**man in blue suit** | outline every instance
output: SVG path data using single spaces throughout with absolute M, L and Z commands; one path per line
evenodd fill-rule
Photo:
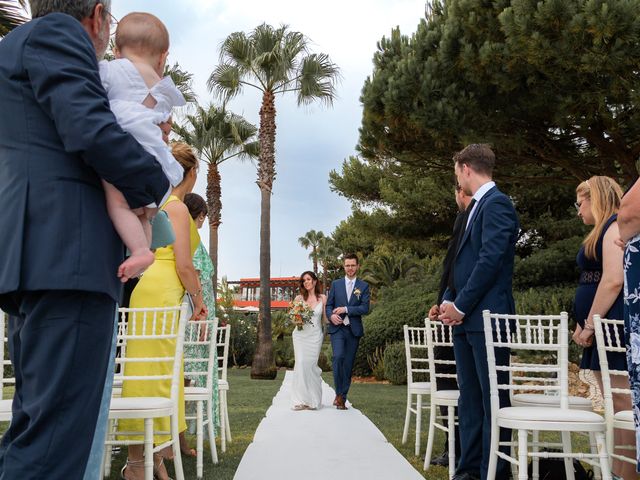
M 472 144 L 454 156 L 455 172 L 458 183 L 467 194 L 472 196 L 466 227 L 457 249 L 457 253 L 453 266 L 453 290 L 449 288 L 445 291 L 439 317 L 443 322 L 454 325 L 454 348 L 460 393 L 459 406 L 459 425 L 461 452 L 454 480 L 486 479 L 490 443 L 491 417 L 487 358 L 483 326 L 482 311 L 486 309 L 496 313 L 515 314 L 515 306 L 512 293 L 512 281 L 515 247 L 519 229 L 518 219 L 513 205 L 509 197 L 499 191 L 492 180 L 495 157 L 488 145 Z M 507 364 L 509 360 L 509 349 L 495 349 L 497 364 Z M 508 464 L 501 460 L 498 465 L 497 479 L 508 478 Z M 509 406 L 508 391 L 500 391 L 500 406 Z M 508 440 L 510 433 L 503 428 L 503 440 Z
M 330 321 L 328 328 L 331 340 L 333 355 L 332 366 L 336 396 L 334 404 L 339 410 L 347 410 L 346 401 L 351 382 L 352 370 L 360 338 L 364 335 L 362 320 L 362 315 L 368 314 L 370 294 L 368 284 L 356 277 L 359 266 L 358 257 L 354 254 L 346 254 L 344 260 L 345 277 L 332 282 L 326 305 L 326 314 Z
M 0 480 L 63 479 L 88 479 L 87 465 L 103 397 L 110 393 L 105 387 L 111 350 L 115 311 L 122 287 L 116 275 L 125 250 L 107 214 L 101 178 L 118 187 L 132 208 L 160 205 L 169 192 L 169 184 L 157 162 L 132 137 L 121 130 L 109 108 L 108 100 L 99 78 L 97 58 L 103 57 L 110 35 L 110 0 L 31 0 L 33 20 L 9 33 L 0 43 L 0 246 L 0 308 L 9 313 L 9 347 L 16 378 L 12 421 L 0 444 Z M 105 439 L 95 438 L 99 446 Z

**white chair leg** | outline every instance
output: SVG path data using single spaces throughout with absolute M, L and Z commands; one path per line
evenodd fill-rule
M 422 395 L 418 393 L 417 397 L 416 414 L 416 427 L 415 450 L 415 455 L 418 456 L 420 449 L 421 431 L 422 409 Z
M 516 458 L 517 438 L 517 434 L 514 430 L 512 432 L 510 443 L 510 455 L 512 458 Z M 518 474 L 518 467 L 516 463 L 510 463 L 511 469 L 511 475 L 512 479 L 516 479 Z
M 174 461 L 174 467 L 176 478 L 176 480 L 184 480 L 184 474 L 182 462 L 180 445 L 178 423 L 178 414 L 176 409 L 175 413 L 170 417 L 171 425 L 171 429 L 172 445 L 174 456 L 173 463 Z
M 225 420 L 226 430 L 227 440 L 230 444 L 232 441 L 231 432 L 229 419 L 228 412 L 228 402 L 227 391 L 225 391 L 224 394 L 224 408 Z
M 591 453 L 595 455 L 599 454 L 598 453 L 594 432 L 590 432 L 589 434 L 589 438 Z M 593 468 L 594 480 L 601 480 L 601 474 L 600 469 L 599 467 L 594 465 L 592 468 Z
M 563 451 L 565 453 L 572 453 L 571 433 L 569 432 L 561 432 Z M 566 480 L 575 480 L 572 458 L 564 458 Z
M 518 430 L 518 480 L 528 480 L 528 473 L 527 469 L 528 465 L 528 461 L 527 449 L 528 447 L 527 442 L 528 434 L 527 430 Z
M 196 403 L 196 472 L 197 480 L 201 480 L 203 476 L 203 401 L 199 400 Z
M 436 415 L 437 408 L 431 400 L 430 409 L 428 432 L 427 445 L 424 460 L 423 470 L 428 470 L 430 466 L 430 461 L 432 453 L 434 432 L 435 429 Z
M 411 411 L 411 405 L 412 395 L 408 391 L 407 396 L 407 403 L 406 408 L 404 428 L 403 429 L 402 444 L 405 444 L 407 440 L 409 428 Z
M 491 436 L 490 443 L 489 461 L 487 473 L 487 479 L 491 480 L 495 479 L 497 468 L 497 464 L 498 458 L 497 454 L 499 446 L 499 437 L 500 429 L 496 424 L 492 422 Z
M 214 421 L 215 413 L 212 409 L 212 403 L 209 399 L 207 402 L 207 416 L 208 420 L 207 424 L 209 441 L 212 461 L 214 464 L 218 464 L 218 459 L 216 443 Z
M 611 480 L 612 478 L 610 467 L 609 459 L 606 446 L 605 436 L 603 432 L 598 432 L 594 434 L 596 441 L 597 448 L 599 455 L 599 460 L 601 472 L 602 480 Z
M 225 402 L 224 391 L 219 391 L 220 407 L 220 431 L 221 449 L 222 453 L 226 452 L 226 425 L 225 418 L 226 416 L 224 412 L 226 407 Z
M 532 460 L 532 480 L 539 480 L 539 457 L 533 455 Z M 532 452 L 536 453 L 539 452 L 539 431 L 535 430 L 532 433 Z
M 449 475 L 451 479 L 455 473 L 455 454 L 456 450 L 455 437 L 455 407 L 451 406 L 447 406 L 448 426 L 448 445 Z
M 145 433 L 144 438 L 144 460 L 145 476 L 145 480 L 153 480 L 154 459 L 153 456 L 153 419 L 149 418 L 144 418 L 144 429 Z

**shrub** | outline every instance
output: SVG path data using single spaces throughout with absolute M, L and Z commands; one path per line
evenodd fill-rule
M 436 300 L 439 278 L 439 274 L 431 274 L 417 283 L 401 280 L 389 287 L 381 288 L 379 300 L 372 309 L 371 313 L 363 318 L 365 336 L 361 339 L 354 366 L 354 375 L 371 375 L 372 371 L 366 359 L 378 348 L 384 349 L 388 343 L 403 341 L 403 325 L 407 324 L 411 326 L 423 326 L 425 318 L 429 308 Z
M 251 365 L 252 360 L 255 350 L 255 346 L 257 331 L 257 315 L 253 314 L 246 314 L 238 312 L 231 312 L 227 321 L 231 326 L 229 353 L 229 360 L 231 365 L 238 366 L 246 366 Z
M 367 356 L 367 362 L 372 373 L 376 380 L 380 381 L 384 379 L 384 348 L 379 346 L 372 353 Z
M 327 338 L 323 344 L 318 361 L 318 365 L 323 372 L 328 372 L 332 371 L 332 352 L 330 342 Z
M 536 251 L 525 258 L 517 259 L 514 266 L 514 288 L 519 289 L 542 286 L 571 283 L 577 283 L 578 273 L 576 258 L 583 238 L 577 236 L 555 242 L 547 248 Z
M 288 335 L 273 341 L 273 349 L 275 362 L 277 367 L 293 368 L 295 360 L 292 337 Z
M 402 385 L 407 383 L 406 360 L 405 348 L 404 343 L 396 342 L 398 343 L 388 344 L 384 352 L 384 377 L 395 385 Z

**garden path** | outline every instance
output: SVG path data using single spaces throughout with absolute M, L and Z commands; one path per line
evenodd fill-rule
M 323 381 L 322 408 L 316 411 L 292 411 L 290 395 L 292 372 L 287 371 L 281 387 L 257 429 L 252 443 L 248 447 L 235 474 L 234 480 L 276 479 L 307 480 L 338 478 L 375 480 L 403 479 L 402 480 L 424 479 L 397 450 L 386 439 L 377 427 L 365 415 L 351 406 L 347 411 L 338 411 L 332 404 L 335 394 L 332 388 Z

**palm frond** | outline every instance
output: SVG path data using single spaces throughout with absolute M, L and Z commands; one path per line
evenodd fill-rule
M 245 73 L 251 70 L 251 66 L 255 57 L 255 50 L 253 44 L 244 32 L 233 32 L 221 43 L 220 50 L 220 57 L 221 63 L 233 64 L 238 67 L 241 72 Z
M 193 103 L 198 99 L 192 87 L 193 81 L 193 74 L 190 73 L 182 69 L 176 61 L 172 66 L 165 65 L 164 76 L 170 76 L 172 80 L 185 99 L 186 103 Z
M 336 84 L 340 77 L 339 68 L 332 62 L 327 54 L 322 53 L 320 54 L 311 54 L 303 58 L 299 72 L 297 84 L 298 96 L 297 100 L 299 105 L 307 105 L 318 99 L 329 107 L 333 102 L 336 96 Z
M 229 63 L 222 63 L 214 69 L 207 82 L 207 86 L 210 92 L 214 93 L 217 97 L 227 101 L 242 92 L 241 71 L 237 65 Z

